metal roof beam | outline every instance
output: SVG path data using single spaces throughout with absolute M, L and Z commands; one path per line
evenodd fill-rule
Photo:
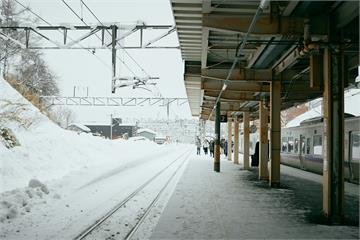
M 221 103 L 223 101 L 259 101 L 261 100 L 259 96 L 255 96 L 251 93 L 231 93 L 224 91 L 221 98 L 220 99 Z M 204 96 L 206 97 L 210 97 L 214 98 L 215 101 L 218 96 L 219 96 L 219 92 L 217 91 L 204 91 Z
M 294 17 L 289 17 L 283 16 L 272 18 L 268 15 L 264 15 L 259 18 L 254 29 L 250 35 L 274 36 L 278 36 L 282 35 L 286 36 L 293 35 L 302 36 L 304 29 L 304 18 Z M 215 16 L 211 14 L 203 14 L 203 26 L 207 27 L 211 30 L 215 30 L 235 32 L 246 33 L 250 24 L 252 20 L 252 16 L 241 16 L 231 17 L 222 16 L 224 17 Z M 312 29 L 316 30 L 318 32 L 312 32 L 312 35 L 326 35 L 327 31 L 327 26 L 326 22 L 323 17 L 318 17 L 310 20 L 310 24 L 312 25 Z
M 232 81 L 250 81 L 267 82 L 271 82 L 273 78 L 272 75 L 272 70 L 270 69 L 263 70 L 253 69 L 237 69 L 233 71 L 232 70 L 229 80 Z M 227 79 L 226 78 L 228 73 L 228 69 L 202 69 L 202 77 L 205 78 L 223 80 Z

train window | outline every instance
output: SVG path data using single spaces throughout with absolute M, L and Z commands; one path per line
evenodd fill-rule
M 293 137 L 289 137 L 288 140 L 288 152 L 293 152 L 294 146 L 294 144 Z
M 352 132 L 351 135 L 351 161 L 356 162 L 354 161 L 359 162 L 360 160 L 360 132 Z
M 307 138 L 306 145 L 306 154 L 310 154 L 310 143 L 311 139 L 309 138 Z
M 304 136 L 300 136 L 300 140 L 301 144 L 300 142 L 301 146 L 301 150 L 302 154 L 305 154 L 305 137 Z
M 320 135 L 314 135 L 313 138 L 313 150 L 315 155 L 322 155 L 322 136 Z
M 287 137 L 283 137 L 282 140 L 282 150 L 281 148 L 282 152 L 287 152 L 287 145 L 288 145 L 287 141 Z
M 299 143 L 297 138 L 296 137 L 294 144 L 294 152 L 297 153 L 298 151 L 298 145 Z

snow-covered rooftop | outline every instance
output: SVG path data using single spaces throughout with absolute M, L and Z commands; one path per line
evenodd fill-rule
M 147 132 L 155 135 L 158 134 L 154 131 L 150 129 L 146 128 L 141 128 L 143 129 L 140 129 L 136 132 L 138 133 Z
M 345 91 L 344 95 L 345 105 L 345 113 L 348 113 L 356 116 L 360 116 L 360 108 L 358 105 L 360 102 L 360 89 L 352 89 Z M 299 126 L 302 121 L 312 118 L 322 116 L 322 105 L 321 105 L 309 110 L 309 111 L 302 114 L 290 121 L 286 124 L 286 127 L 294 127 Z
M 91 130 L 91 129 L 82 124 L 78 123 L 73 123 L 68 126 L 69 127 L 73 126 L 77 127 L 85 132 L 90 132 Z

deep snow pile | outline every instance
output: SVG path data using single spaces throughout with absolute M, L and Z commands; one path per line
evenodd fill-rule
M 147 154 L 158 151 L 163 147 L 148 141 L 130 141 L 120 140 L 112 141 L 86 134 L 78 134 L 72 131 L 62 129 L 52 122 L 36 108 L 25 99 L 4 80 L 0 78 L 0 114 L 21 106 L 16 118 L 0 121 L 0 128 L 10 128 L 21 145 L 7 149 L 0 140 L 0 220 L 12 218 L 19 214 L 24 214 L 31 210 L 31 205 L 45 203 L 47 198 L 61 198 L 58 194 L 44 184 L 52 180 L 59 179 L 71 173 L 87 168 L 106 165 L 112 162 L 126 162 L 139 155 L 139 148 L 142 154 Z M 25 121 L 28 125 L 24 126 L 20 121 Z

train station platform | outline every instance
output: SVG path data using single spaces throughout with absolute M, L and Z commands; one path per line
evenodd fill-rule
M 210 157 L 198 156 L 191 159 L 176 187 L 150 239 L 359 239 L 359 196 L 358 185 L 346 184 L 345 211 L 346 216 L 344 225 L 325 225 L 322 215 L 322 193 L 321 176 L 284 166 L 281 167 L 281 188 L 270 188 L 267 182 L 258 180 L 257 167 L 248 171 L 241 170 L 242 165 L 236 165 L 222 158 L 221 165 L 221 173 L 213 172 L 213 161 Z

